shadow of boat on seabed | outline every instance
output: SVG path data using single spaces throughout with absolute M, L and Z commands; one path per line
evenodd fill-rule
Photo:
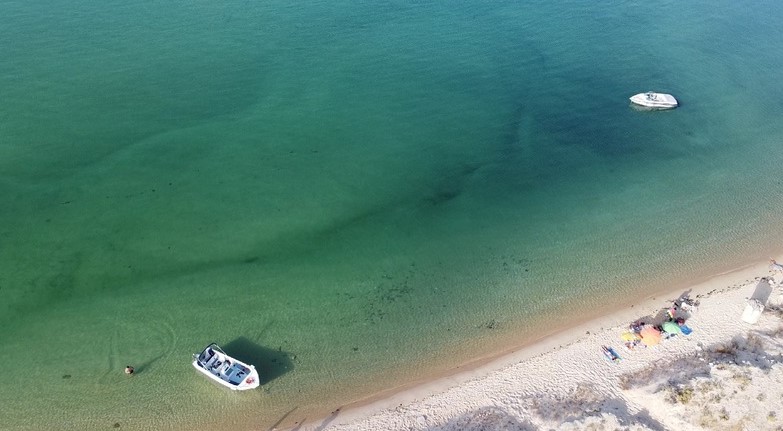
M 289 353 L 278 349 L 270 349 L 256 343 L 245 337 L 240 337 L 222 346 L 221 347 L 227 354 L 239 360 L 248 364 L 254 365 L 259 374 L 259 383 L 263 385 L 293 370 L 294 366 L 293 362 Z

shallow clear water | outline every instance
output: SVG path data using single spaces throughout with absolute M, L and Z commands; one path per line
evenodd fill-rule
M 783 62 L 783 7 L 774 2 L 749 6 L 726 2 L 613 2 L 597 5 L 574 2 L 479 2 L 313 3 L 199 2 L 180 7 L 138 2 L 0 4 L 0 233 L 1 363 L 27 363 L 0 371 L 0 411 L 9 429 L 106 429 L 175 429 L 223 422 L 244 430 L 309 420 L 365 396 L 496 351 L 646 293 L 765 256 L 778 242 L 783 93 L 777 76 Z M 213 340 L 260 367 L 264 390 L 237 394 L 218 389 L 190 369 L 189 356 Z M 670 112 L 641 112 L 628 107 L 628 96 L 646 90 L 672 92 L 683 104 Z M 129 379 L 121 370 L 129 363 L 139 371 Z

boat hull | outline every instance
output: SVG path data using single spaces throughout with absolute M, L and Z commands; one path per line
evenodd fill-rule
M 208 378 L 219 385 L 229 389 L 238 391 L 254 389 L 260 386 L 259 376 L 254 366 L 245 363 L 229 356 L 213 343 L 208 346 L 199 354 L 194 354 L 192 364 L 193 367 Z
M 671 94 L 647 92 L 645 93 L 640 93 L 630 97 L 630 101 L 634 104 L 648 109 L 663 110 L 676 108 L 680 104 Z

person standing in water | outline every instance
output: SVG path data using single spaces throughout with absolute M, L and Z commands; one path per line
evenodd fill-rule
M 127 365 L 124 370 L 125 374 L 132 375 L 133 375 L 134 371 L 135 371 L 133 367 L 129 365 Z

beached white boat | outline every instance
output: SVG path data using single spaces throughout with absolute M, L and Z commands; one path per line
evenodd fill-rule
M 234 358 L 229 356 L 215 343 L 211 343 L 199 354 L 193 354 L 193 366 L 199 371 L 212 380 L 223 386 L 233 390 L 245 390 L 257 388 L 259 385 L 259 376 L 254 366 L 246 364 Z
M 640 93 L 630 97 L 631 102 L 637 105 L 654 109 L 672 109 L 678 107 L 678 102 L 671 94 L 650 92 L 646 92 L 644 93 Z

